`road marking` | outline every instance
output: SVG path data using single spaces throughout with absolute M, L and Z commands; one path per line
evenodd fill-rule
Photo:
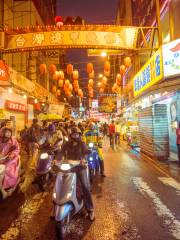
M 177 195 L 180 195 L 180 183 L 173 179 L 174 178 L 159 177 L 158 179 L 164 184 L 168 186 L 169 186 L 173 187 L 176 191 Z
M 20 214 L 16 220 L 12 223 L 11 224 L 7 231 L 2 235 L 0 237 L 1 240 L 12 240 L 16 239 L 19 235 L 21 230 L 21 225 L 28 224 L 32 218 L 38 211 L 43 203 L 45 198 L 47 195 L 47 193 L 38 193 L 30 199 L 25 202 L 21 207 L 20 210 Z
M 163 217 L 163 222 L 166 227 L 173 236 L 174 238 L 179 239 L 180 239 L 180 221 L 176 219 L 176 218 L 173 214 L 162 201 L 161 201 L 156 192 L 153 192 L 146 182 L 143 181 L 141 177 L 136 177 L 132 178 L 132 180 L 135 185 L 140 192 L 141 193 L 144 195 L 147 195 L 152 201 L 154 205 L 154 207 L 158 216 Z

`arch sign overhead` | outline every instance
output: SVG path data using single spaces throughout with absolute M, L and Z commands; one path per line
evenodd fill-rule
M 11 31 L 6 29 L 6 31 L 2 33 L 4 36 L 4 40 L 0 43 L 5 42 L 1 47 L 1 51 L 6 52 L 26 51 L 53 48 L 84 48 L 88 49 L 92 48 L 103 49 L 132 49 L 136 48 L 138 28 L 134 27 L 125 27 L 113 25 L 108 26 L 104 25 L 84 25 L 80 26 L 65 26 L 58 28 L 55 26 L 34 28 L 32 29 L 24 29 Z

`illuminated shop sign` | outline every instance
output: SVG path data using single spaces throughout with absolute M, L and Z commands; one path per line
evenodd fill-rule
M 136 75 L 133 80 L 134 88 L 134 96 L 136 96 L 140 94 L 153 85 L 159 81 L 163 78 L 163 72 L 162 55 L 162 51 L 160 48 L 150 59 L 142 68 Z
M 26 112 L 27 108 L 26 110 L 26 105 L 24 104 L 22 104 L 15 102 L 7 100 L 6 103 L 6 108 L 10 110 L 21 112 Z
M 164 73 L 164 77 L 168 77 L 178 75 L 180 74 L 180 39 L 179 39 L 177 40 L 176 40 L 167 44 L 163 45 L 162 49 L 163 53 L 163 57 Z

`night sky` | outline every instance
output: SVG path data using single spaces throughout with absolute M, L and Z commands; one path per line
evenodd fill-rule
M 59 0 L 57 11 L 57 15 L 66 16 L 71 16 L 73 17 L 80 16 L 85 19 L 86 22 L 91 24 L 113 24 L 115 21 L 116 14 L 117 12 L 118 0 Z M 103 61 L 100 57 L 96 58 L 92 57 L 87 58 L 87 51 L 85 50 L 81 50 L 75 49 L 77 50 L 68 50 L 67 53 L 66 57 L 66 61 L 72 63 L 80 72 L 80 79 L 81 83 L 85 83 L 82 85 L 87 86 L 87 80 L 86 66 L 86 62 L 91 61 L 89 62 L 94 62 L 94 66 L 95 72 L 96 75 L 102 72 L 103 72 Z

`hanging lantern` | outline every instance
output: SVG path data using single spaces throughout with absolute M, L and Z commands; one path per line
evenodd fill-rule
M 67 73 L 68 75 L 72 75 L 73 73 L 73 65 L 72 64 L 68 64 L 67 67 Z
M 65 95 L 69 97 L 73 96 L 72 95 L 71 91 L 67 90 L 66 92 L 65 90 Z
M 93 72 L 93 64 L 92 63 L 88 63 L 87 66 L 87 73 L 90 74 Z
M 104 93 L 104 88 L 102 86 L 99 90 L 99 93 Z
M 121 65 L 120 68 L 120 74 L 123 75 L 124 75 L 124 74 L 126 70 L 126 66 L 125 65 Z
M 73 87 L 79 87 L 79 84 L 78 80 L 74 80 L 73 83 Z
M 104 71 L 109 72 L 110 72 L 110 62 L 109 61 L 105 61 L 104 66 Z
M 94 79 L 95 74 L 93 69 L 92 73 L 89 74 L 89 78 L 92 79 Z
M 79 74 L 78 70 L 74 70 L 73 73 L 73 80 L 78 80 L 79 76 Z
M 52 75 L 56 72 L 57 68 L 56 70 L 56 65 L 52 64 L 49 66 L 49 73 Z
M 116 79 L 116 83 L 119 87 L 121 84 L 121 74 L 117 74 Z
M 56 85 L 53 85 L 52 88 L 52 93 L 54 93 L 55 94 L 57 90 L 57 89 Z
M 59 78 L 58 85 L 61 89 L 62 88 L 64 84 L 64 80 L 60 79 Z
M 40 64 L 39 71 L 40 69 L 40 74 L 43 75 L 47 74 L 47 68 L 46 64 Z
M 107 78 L 105 77 L 103 77 L 102 82 L 103 85 L 106 85 L 107 83 Z
M 63 79 L 64 81 L 64 73 L 61 69 L 60 71 L 57 71 L 58 80 L 59 79 Z
M 70 81 L 69 80 L 65 80 L 65 86 L 68 87 L 70 86 Z
M 79 89 L 78 91 L 78 95 L 81 95 L 82 93 L 82 89 Z
M 57 96 L 59 97 L 61 94 L 61 90 L 59 88 L 56 93 Z
M 121 87 L 117 87 L 119 88 L 116 88 L 116 92 L 117 94 L 121 94 Z
M 89 79 L 88 84 L 88 85 L 93 87 L 94 83 L 93 79 Z
M 110 75 L 110 71 L 104 71 L 104 75 L 107 77 L 111 76 Z
M 93 86 L 89 84 L 88 85 L 88 89 L 89 91 L 94 88 L 93 87 Z
M 53 80 L 58 80 L 58 71 L 54 71 L 56 72 L 53 74 Z
M 102 86 L 102 82 L 98 82 L 98 88 L 101 88 Z
M 69 85 L 69 89 L 72 93 L 73 88 L 72 84 Z
M 74 90 L 77 94 L 79 90 L 79 86 L 75 87 L 74 86 Z
M 131 63 L 131 58 L 129 57 L 125 57 L 124 60 L 124 64 L 127 68 L 131 66 L 132 62 Z

